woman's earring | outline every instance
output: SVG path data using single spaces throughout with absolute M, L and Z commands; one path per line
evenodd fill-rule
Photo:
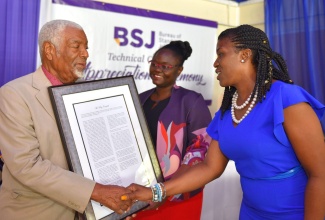
M 242 58 L 241 63 L 244 63 L 246 61 L 243 59 Z

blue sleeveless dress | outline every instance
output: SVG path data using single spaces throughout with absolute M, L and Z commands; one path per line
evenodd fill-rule
M 243 198 L 240 211 L 240 220 L 253 219 L 270 219 L 282 220 L 293 219 L 298 220 L 304 218 L 304 195 L 307 182 L 307 177 L 296 156 L 291 144 L 286 135 L 282 124 L 284 121 L 284 115 L 283 110 L 287 107 L 302 102 L 306 102 L 310 104 L 319 118 L 322 118 L 325 110 L 325 106 L 314 98 L 299 86 L 285 83 L 281 81 L 276 81 L 272 85 L 263 102 L 257 104 L 242 122 L 235 127 L 233 125 L 230 111 L 225 112 L 223 119 L 220 119 L 221 113 L 219 110 L 207 129 L 208 134 L 214 139 L 218 141 L 222 152 L 226 157 L 235 162 L 237 171 L 240 175 L 241 186 L 243 191 Z

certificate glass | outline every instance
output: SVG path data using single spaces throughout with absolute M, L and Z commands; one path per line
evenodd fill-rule
M 146 186 L 150 186 L 163 180 L 162 174 L 160 168 L 151 139 L 133 78 L 133 76 L 82 82 L 69 85 L 55 86 L 49 87 L 49 92 L 64 148 L 71 171 L 75 172 L 95 181 L 102 184 L 106 184 L 125 186 L 135 183 Z M 146 202 L 138 202 L 133 205 L 130 212 L 123 215 L 119 215 L 112 210 L 92 200 L 87 206 L 84 217 L 88 220 L 93 219 L 105 219 L 109 220 L 120 219 L 147 206 Z

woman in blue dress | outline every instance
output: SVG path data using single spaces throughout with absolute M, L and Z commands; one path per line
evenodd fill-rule
M 131 199 L 144 200 L 150 198 L 154 200 L 160 200 L 162 196 L 171 195 L 201 187 L 205 184 L 219 177 L 223 172 L 229 160 L 233 160 L 240 175 L 243 197 L 239 219 L 291 219 L 297 220 L 304 219 L 325 219 L 325 150 L 324 135 L 320 121 L 324 114 L 325 106 L 314 98 L 303 89 L 292 82 L 289 76 L 286 64 L 282 56 L 271 49 L 267 36 L 264 32 L 249 25 L 242 25 L 238 27 L 225 30 L 218 38 L 217 51 L 218 56 L 214 64 L 220 85 L 226 88 L 221 107 L 206 130 L 212 138 L 205 161 L 193 167 L 185 173 L 162 184 L 158 184 L 150 189 L 133 184 L 129 187 L 134 193 L 127 196 Z

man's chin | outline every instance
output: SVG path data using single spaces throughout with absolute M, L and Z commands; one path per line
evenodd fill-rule
M 79 79 L 84 77 L 84 72 L 82 71 L 75 71 L 74 73 L 77 78 Z

